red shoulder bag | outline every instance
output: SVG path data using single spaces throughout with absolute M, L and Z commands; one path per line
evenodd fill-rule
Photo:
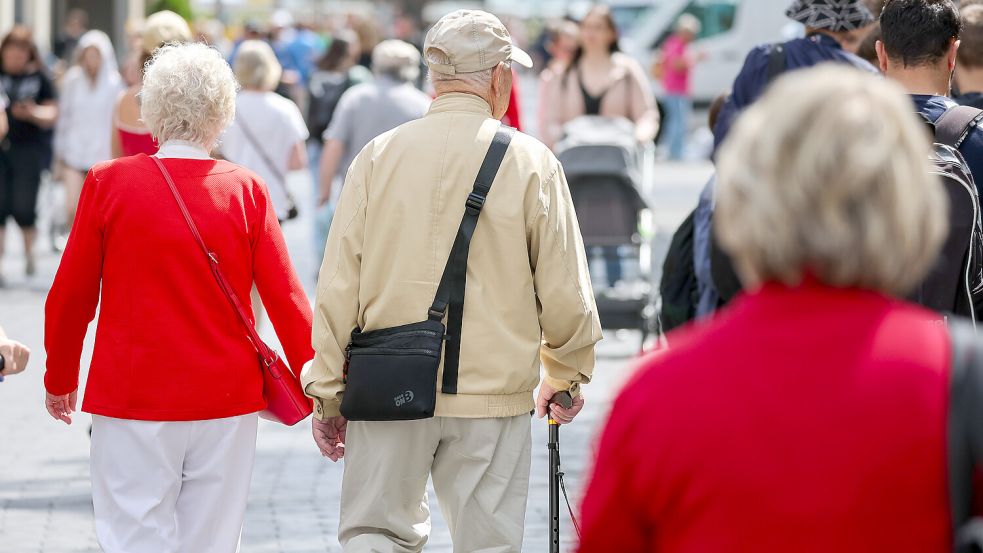
M 208 259 L 211 271 L 221 290 L 237 315 L 245 330 L 248 338 L 258 354 L 264 382 L 264 396 L 268 408 L 259 414 L 263 418 L 292 426 L 303 420 L 312 413 L 312 402 L 305 395 L 298 379 L 289 369 L 277 352 L 261 340 L 236 294 L 220 269 L 217 256 L 207 248 L 193 220 L 170 175 L 159 158 L 151 156 L 164 177 L 193 235 Z

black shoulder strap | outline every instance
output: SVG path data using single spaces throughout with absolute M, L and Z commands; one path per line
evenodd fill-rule
M 786 49 L 784 43 L 778 43 L 773 45 L 768 57 L 768 66 L 766 83 L 770 83 L 786 71 Z
M 442 387 L 442 393 L 457 394 L 457 388 L 464 304 L 467 274 L 467 262 L 471 240 L 474 234 L 480 213 L 501 165 L 515 132 L 513 128 L 503 125 L 497 131 L 479 170 L 473 189 L 466 202 L 465 211 L 439 285 L 434 302 L 429 311 L 429 319 L 441 322 L 447 313 L 447 335 L 444 354 L 444 369 Z
M 974 528 L 970 525 L 974 500 L 973 485 L 975 469 L 983 460 L 983 359 L 983 342 L 977 337 L 975 329 L 970 323 L 959 321 L 953 323 L 950 328 L 952 356 L 949 406 L 948 407 L 947 450 L 949 481 L 949 497 L 953 528 L 957 541 L 957 551 L 961 550 L 958 545 L 978 539 L 973 534 Z
M 936 141 L 954 148 L 959 149 L 968 136 L 972 129 L 978 127 L 983 121 L 983 110 L 968 106 L 952 106 L 935 122 L 936 134 Z

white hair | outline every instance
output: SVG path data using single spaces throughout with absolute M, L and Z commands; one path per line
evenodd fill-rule
M 241 86 L 251 89 L 256 89 L 264 91 L 273 91 L 280 82 L 282 72 L 282 67 L 278 61 L 274 52 L 268 43 L 258 40 L 247 40 L 240 44 L 233 62 L 233 71 Z
M 753 287 L 770 280 L 795 285 L 807 274 L 836 287 L 858 287 L 904 296 L 922 279 L 936 260 L 947 230 L 947 199 L 938 178 L 930 173 L 928 131 L 913 113 L 910 99 L 896 83 L 849 68 L 829 66 L 794 72 L 782 78 L 740 118 L 718 156 L 718 196 L 714 227 L 721 244 L 732 256 L 746 286 Z
M 430 69 L 430 77 L 436 88 L 440 84 L 449 84 L 453 83 L 459 86 L 478 93 L 485 94 L 490 90 L 492 82 L 494 68 L 470 73 L 457 73 L 453 75 L 441 73 Z M 431 48 L 426 52 L 426 56 L 428 63 L 447 65 L 451 64 L 451 60 L 447 54 L 441 50 L 436 48 Z
M 209 147 L 234 119 L 238 85 L 231 69 L 218 51 L 200 43 L 167 44 L 157 50 L 147 66 L 140 95 L 141 101 L 141 117 L 159 143 L 173 139 L 186 140 Z
M 688 13 L 683 13 L 677 20 L 675 27 L 676 31 L 684 31 L 689 32 L 694 35 L 699 35 L 702 29 L 702 22 L 695 16 Z

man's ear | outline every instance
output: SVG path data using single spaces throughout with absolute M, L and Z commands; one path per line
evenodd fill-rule
M 503 78 L 504 64 L 499 64 L 493 69 L 492 80 L 492 93 L 497 94 L 500 90 L 503 84 Z
M 961 40 L 957 39 L 953 39 L 950 45 L 949 50 L 947 56 L 948 67 L 949 71 L 953 71 L 955 69 L 957 62 L 958 50 L 961 44 Z
M 888 65 L 888 56 L 886 50 L 882 41 L 878 40 L 875 44 L 875 50 L 877 55 L 879 68 L 882 73 L 887 73 Z

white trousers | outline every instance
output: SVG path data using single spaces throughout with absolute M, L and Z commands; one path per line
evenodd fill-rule
M 426 490 L 428 477 L 432 477 L 440 509 L 448 524 L 455 553 L 517 553 L 521 552 L 531 459 L 531 418 L 529 414 L 508 418 L 465 419 L 441 417 L 418 421 L 396 422 L 349 422 L 347 430 L 339 537 L 345 553 L 414 553 L 422 551 L 430 533 L 430 515 Z
M 255 454 L 258 414 L 252 414 L 233 418 L 187 422 L 148 422 L 93 416 L 91 448 L 91 479 L 97 538 L 105 553 L 232 553 L 238 550 Z

